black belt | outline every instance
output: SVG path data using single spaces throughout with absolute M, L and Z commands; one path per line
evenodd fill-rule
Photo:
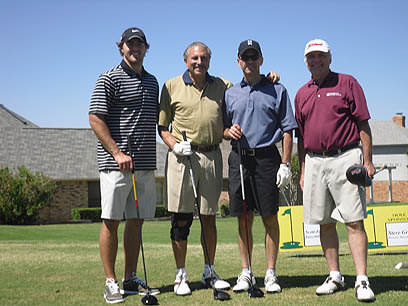
M 241 148 L 241 155 L 244 156 L 258 156 L 262 155 L 266 153 L 270 153 L 274 150 L 275 146 L 267 146 L 269 147 L 255 148 Z M 234 147 L 233 150 L 236 152 L 238 152 L 237 148 Z
M 218 148 L 218 144 L 216 145 L 205 145 L 203 146 L 191 145 L 191 149 L 194 151 L 200 152 L 203 153 L 207 152 L 211 152 L 217 149 Z
M 309 151 L 307 152 L 309 153 L 313 156 L 326 157 L 332 157 L 340 154 L 351 149 L 358 147 L 359 143 L 358 142 L 354 142 L 354 143 L 349 144 L 340 149 L 334 149 L 326 151 L 321 152 Z

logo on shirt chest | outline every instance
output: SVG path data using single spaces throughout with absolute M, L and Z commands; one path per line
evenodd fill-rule
M 342 96 L 341 93 L 337 92 L 329 92 L 325 94 L 327 95 L 326 96 L 330 97 L 328 96 L 334 96 L 341 97 Z

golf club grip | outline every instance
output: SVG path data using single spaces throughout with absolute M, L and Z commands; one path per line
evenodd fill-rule
M 190 168 L 190 171 L 192 175 L 192 164 L 190 156 L 188 156 L 188 160 Z M 180 132 L 182 133 L 183 139 L 184 141 L 188 141 L 187 140 L 186 132 L 184 131 Z

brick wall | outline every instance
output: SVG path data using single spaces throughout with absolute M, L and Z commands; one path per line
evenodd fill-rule
M 408 202 L 408 182 L 404 181 L 392 181 L 392 193 L 393 201 L 404 202 Z M 383 201 L 388 202 L 389 200 L 389 185 L 388 181 L 381 181 L 379 182 L 373 182 L 373 187 L 374 193 L 373 197 L 375 202 Z M 370 198 L 370 190 L 371 189 L 367 188 L 367 200 L 371 199 Z
M 55 222 L 68 221 L 72 220 L 72 215 L 71 210 L 74 208 L 84 207 L 88 207 L 88 185 L 86 181 L 65 181 L 61 182 L 57 182 L 57 190 L 54 195 L 50 207 L 44 207 L 40 212 L 40 222 Z

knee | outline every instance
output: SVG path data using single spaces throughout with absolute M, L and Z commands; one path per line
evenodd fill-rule
M 354 221 L 356 222 L 351 222 L 346 224 L 346 229 L 347 227 L 348 232 L 365 232 L 364 225 L 363 221 Z
M 193 218 L 193 214 L 191 213 L 186 214 L 180 213 L 172 213 L 171 218 L 171 223 L 170 238 L 175 241 L 182 241 L 187 240 L 187 238 L 190 232 L 190 228 L 192 224 Z

